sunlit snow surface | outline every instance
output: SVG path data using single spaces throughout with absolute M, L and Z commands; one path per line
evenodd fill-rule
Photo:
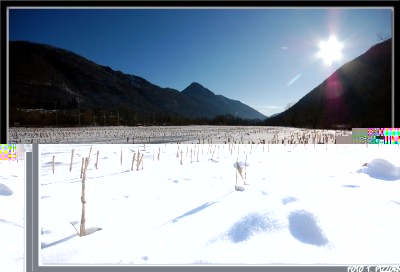
M 24 203 L 25 199 L 24 192 L 25 183 L 24 172 L 24 165 L 23 161 L 0 161 L 0 271 L 18 272 L 23 271 L 24 267 Z
M 78 237 L 73 225 L 79 230 L 82 206 L 80 201 L 81 191 L 80 169 L 82 157 L 88 156 L 91 145 L 41 145 L 40 200 L 40 219 L 39 232 L 42 263 L 47 264 L 285 264 L 397 264 L 399 260 L 397 248 L 400 242 L 400 176 L 395 176 L 400 165 L 399 146 L 325 145 L 189 145 L 156 145 L 94 145 L 86 181 L 86 225 L 88 236 Z M 24 251 L 24 162 L 2 162 L 0 164 L 0 229 L 1 233 L 0 254 L 0 267 L 5 271 L 22 271 Z M 249 185 L 245 185 L 239 175 L 238 185 L 246 190 L 240 192 L 234 190 L 236 177 L 235 168 L 237 160 Z M 133 151 L 144 153 L 144 165 L 131 171 Z M 71 152 L 74 147 L 73 169 L 69 172 Z M 98 169 L 94 167 L 97 150 L 99 150 Z M 52 159 L 55 155 L 55 172 L 52 174 Z M 123 153 L 122 167 L 120 161 L 121 149 Z M 156 160 L 160 149 L 160 161 Z M 179 163 L 182 149 L 182 165 Z M 192 149 L 192 164 L 189 156 Z
M 86 227 L 91 234 L 80 238 L 73 226 L 79 230 L 82 206 L 80 198 L 82 186 L 80 176 L 82 158 L 89 155 L 90 145 L 41 145 L 40 202 L 40 220 L 41 260 L 43 264 L 393 264 L 399 261 L 398 247 L 400 240 L 400 175 L 389 180 L 380 174 L 383 168 L 400 166 L 399 146 L 331 145 L 180 145 L 174 144 L 142 145 L 93 145 L 86 181 Z M 144 153 L 144 165 L 131 171 L 133 153 Z M 236 173 L 236 161 L 240 163 L 247 186 L 239 175 L 238 183 L 245 191 L 235 191 Z M 69 172 L 71 151 L 74 147 L 73 169 Z M 55 172 L 52 174 L 52 159 L 55 155 Z M 98 170 L 94 167 L 98 150 Z M 373 164 L 366 167 L 361 166 L 367 162 Z M 377 157 L 385 160 L 377 164 Z

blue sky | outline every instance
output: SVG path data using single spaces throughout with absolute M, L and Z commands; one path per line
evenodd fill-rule
M 9 40 L 23 40 L 47 44 L 69 50 L 99 64 L 109 66 L 113 69 L 140 76 L 161 87 L 170 87 L 181 91 L 192 82 L 198 82 L 215 93 L 240 101 L 258 110 L 267 116 L 283 111 L 288 103 L 295 102 L 321 83 L 343 64 L 362 54 L 378 41 L 377 33 L 392 34 L 392 9 L 322 9 L 300 8 L 284 9 L 274 8 L 252 9 L 81 9 L 11 9 L 9 15 Z M 328 40 L 332 34 L 343 46 L 341 59 L 333 62 L 331 66 L 325 64 L 323 59 L 317 57 L 320 42 Z

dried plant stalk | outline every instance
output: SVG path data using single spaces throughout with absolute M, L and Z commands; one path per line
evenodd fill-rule
M 238 160 L 236 163 L 236 167 L 237 171 L 243 180 L 242 170 L 243 171 L 241 167 L 238 162 Z
M 74 149 L 72 149 L 71 160 L 69 172 L 70 171 L 71 173 L 72 169 L 73 159 L 74 153 Z
M 82 180 L 83 176 L 84 164 L 85 159 L 83 157 L 82 159 L 81 173 L 80 177 Z
M 90 155 L 91 157 L 92 145 L 90 148 L 88 160 L 88 166 L 89 164 L 90 159 L 91 161 Z
M 98 167 L 98 162 L 99 150 L 97 152 L 96 163 L 95 166 L 97 170 Z
M 86 231 L 85 226 L 86 219 L 85 218 L 85 206 L 86 202 L 85 197 L 85 185 L 86 171 L 88 166 L 89 160 L 89 158 L 86 158 L 85 163 L 82 182 L 82 194 L 81 198 L 82 208 L 81 222 L 80 227 L 80 237 L 85 236 L 86 233 L 84 232 Z
M 136 155 L 136 154 L 135 152 L 132 160 L 131 172 L 132 170 L 133 172 L 133 167 Z
M 144 154 L 141 154 L 140 158 L 138 154 L 137 167 L 137 172 L 139 170 L 140 164 L 142 161 Z
M 212 156 L 211 160 L 213 160 L 213 158 L 215 151 L 215 147 L 212 154 Z

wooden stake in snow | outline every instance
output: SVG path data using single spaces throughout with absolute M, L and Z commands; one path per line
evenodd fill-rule
M 132 170 L 133 172 L 133 167 L 135 159 L 136 154 L 135 152 L 132 160 L 131 172 Z
M 88 160 L 88 165 L 89 163 L 92 149 L 92 145 L 90 148 Z
M 141 154 L 140 158 L 138 154 L 137 165 L 137 172 L 139 170 L 140 162 L 141 164 L 144 154 Z
M 158 160 L 159 162 L 160 158 L 160 147 L 159 147 Z
M 85 184 L 86 172 L 89 160 L 89 158 L 86 158 L 84 172 L 83 171 L 82 188 L 82 194 L 81 198 L 82 208 L 82 212 L 80 228 L 80 237 L 85 236 L 85 230 L 86 232 L 85 225 L 85 202 L 86 204 L 85 197 Z
M 192 148 L 191 150 L 191 164 L 192 162 Z
M 213 160 L 214 153 L 215 151 L 215 147 L 212 154 L 212 156 L 211 160 Z
M 52 165 L 52 169 L 54 175 L 54 164 L 55 156 L 53 156 Z
M 181 152 L 181 156 L 180 163 L 182 166 L 182 149 Z
M 97 152 L 96 163 L 95 166 L 97 170 L 98 167 L 98 162 L 99 150 Z
M 73 159 L 74 153 L 74 149 L 72 149 L 71 159 L 70 168 L 70 173 L 72 170 Z
M 82 160 L 81 173 L 80 178 L 83 178 L 84 162 L 85 160 L 83 157 Z

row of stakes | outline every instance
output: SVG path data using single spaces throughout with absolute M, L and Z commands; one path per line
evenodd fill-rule
M 143 158 L 144 154 L 141 154 L 139 150 L 137 154 L 135 153 L 134 154 L 132 161 L 131 171 L 133 171 L 135 159 L 137 162 L 136 166 L 137 166 L 136 170 L 138 171 L 141 165 L 143 170 Z M 69 171 L 71 172 L 72 170 L 73 159 L 74 153 L 74 149 L 72 149 L 71 159 Z M 81 173 L 80 178 L 82 178 L 84 169 L 84 164 L 85 159 L 83 157 L 82 160 Z M 53 154 L 52 165 L 52 171 L 54 175 L 55 167 L 55 157 Z M 96 161 L 95 166 L 96 169 L 98 169 L 98 161 L 99 151 L 97 151 Z M 120 162 L 122 166 L 122 149 L 121 151 Z M 90 160 L 90 155 L 92 148 L 91 146 L 89 154 L 89 158 Z M 160 157 L 160 151 L 158 154 L 158 161 Z

